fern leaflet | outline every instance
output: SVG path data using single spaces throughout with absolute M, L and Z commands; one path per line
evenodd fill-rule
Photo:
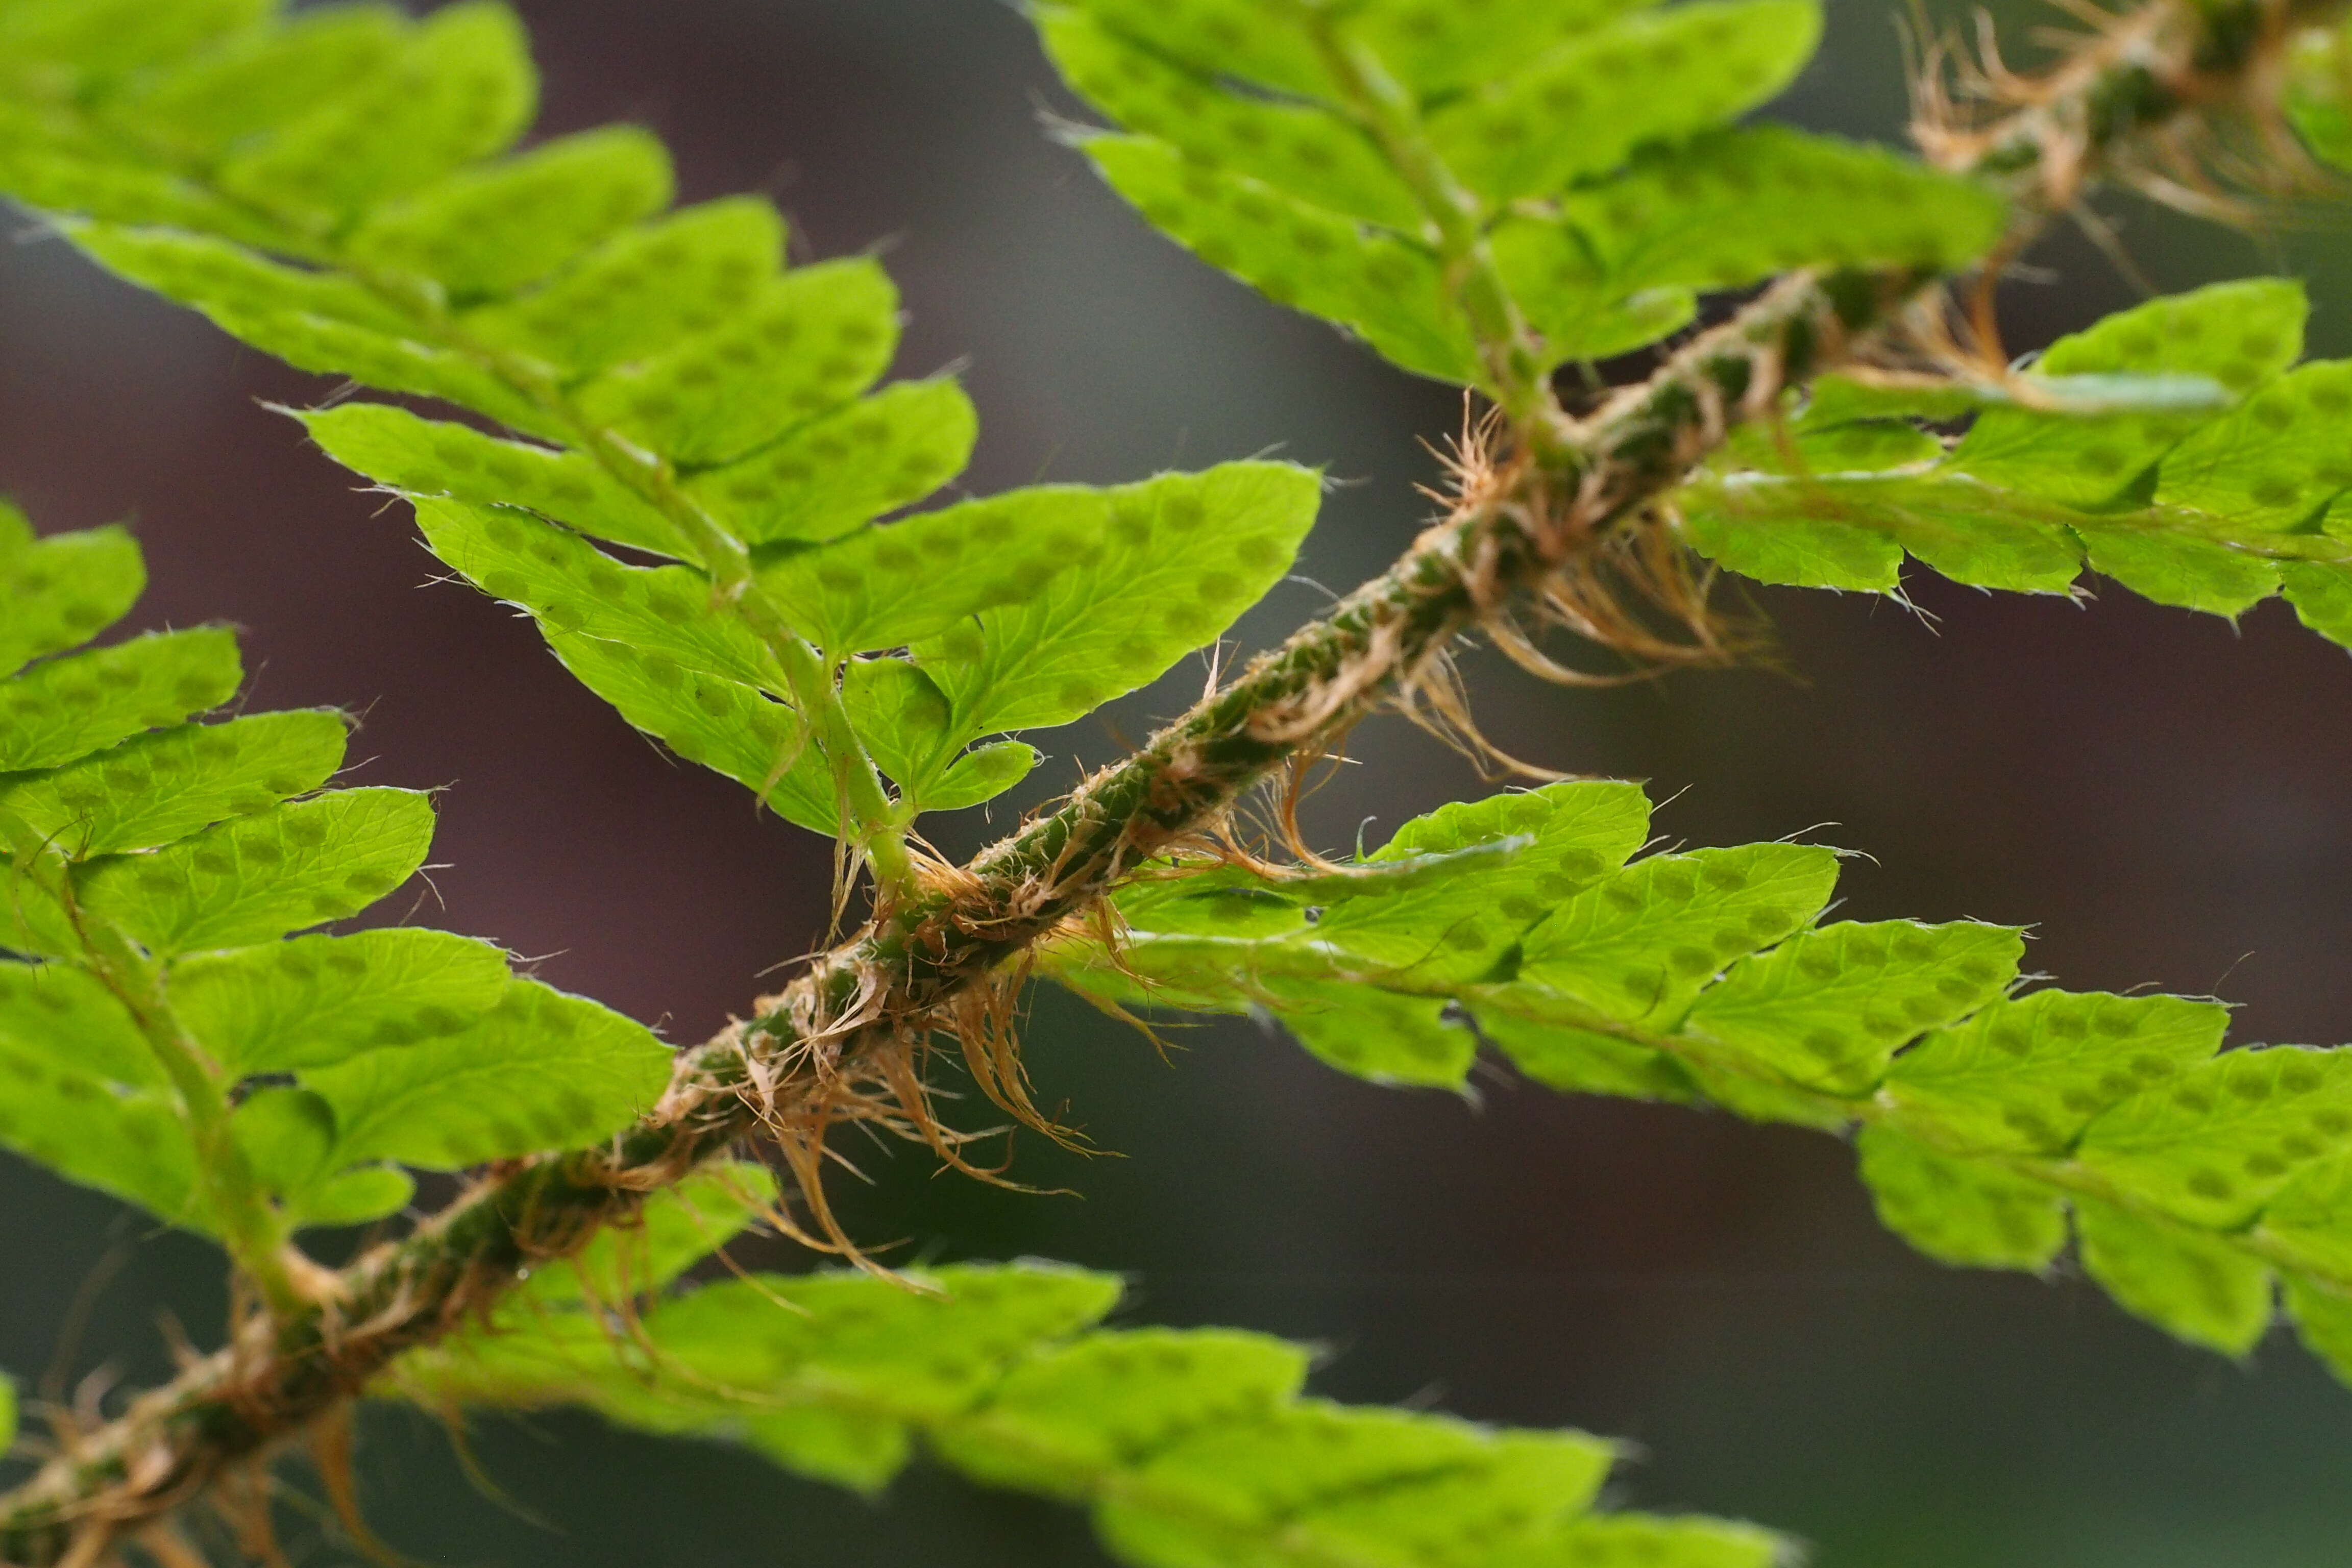
M 1772 843 L 1633 858 L 1649 834 L 1647 804 L 1633 784 L 1578 783 L 1447 807 L 1402 826 L 1390 844 L 1340 872 L 1283 879 L 1227 868 L 1141 882 L 1118 896 L 1117 940 L 1066 938 L 1041 949 L 1044 973 L 1105 1005 L 1269 1014 L 1328 1064 L 1374 1081 L 1461 1089 L 1482 1042 L 1538 1082 L 1574 1091 L 1721 1107 L 1746 1118 L 1860 1132 L 1861 1168 L 1887 1225 L 1934 1258 L 1962 1265 L 2044 1268 L 2066 1244 L 2069 1209 L 2084 1267 L 2128 1310 L 2184 1338 L 2241 1354 L 2269 1327 L 2274 1280 L 2312 1347 L 2352 1382 L 2345 1341 L 2352 1292 L 2352 1052 L 2282 1047 L 2220 1051 L 2227 1010 L 2211 1001 L 2017 990 L 2022 932 L 1974 922 L 1818 922 L 1836 879 L 1834 851 Z

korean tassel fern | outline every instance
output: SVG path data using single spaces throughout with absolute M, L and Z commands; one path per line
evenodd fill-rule
M 560 662 L 635 728 L 839 845 L 864 923 L 715 1038 L 688 1048 L 531 978 L 494 945 L 418 928 L 341 929 L 416 872 L 433 827 L 424 793 L 339 787 L 346 721 L 333 710 L 223 715 L 243 683 L 234 637 L 212 626 L 104 640 L 145 586 L 138 547 L 119 529 L 46 535 L 0 511 L 0 833 L 9 855 L 0 963 L 0 1143 L 226 1248 L 241 1304 L 229 1342 L 57 1451 L 0 1505 L 0 1556 L 27 1564 L 197 1561 L 202 1511 L 298 1440 L 335 1456 L 354 1400 L 594 1408 L 616 1423 L 741 1442 L 794 1472 L 877 1490 L 919 1451 L 975 1479 L 1087 1506 L 1111 1553 L 1142 1565 L 1765 1564 L 1789 1543 L 1753 1526 L 1597 1508 L 1612 1444 L 1305 1398 L 1300 1349 L 1243 1331 L 1104 1327 L 1118 1282 L 1048 1264 L 681 1280 L 731 1237 L 761 1225 L 857 1258 L 822 1184 L 829 1133 L 859 1122 L 966 1159 L 929 1092 L 943 1058 L 1036 1126 L 1013 1022 L 1019 986 L 1046 979 L 1117 1011 L 1263 1012 L 1335 1068 L 1388 1083 L 1458 1088 L 1482 1048 L 1540 1083 L 1849 1132 L 1888 1226 L 1947 1263 L 2043 1269 L 2068 1246 L 2123 1307 L 2187 1341 L 2243 1354 L 2285 1304 L 2305 1342 L 2352 1380 L 2352 1056 L 2221 1045 L 2213 1002 L 2021 988 L 2021 932 L 1972 922 L 1823 922 L 1836 853 L 1790 843 L 1645 855 L 1649 806 L 1631 784 L 1563 783 L 1443 808 L 1348 860 L 1273 860 L 1240 844 L 1234 812 L 1385 709 L 1458 720 L 1450 645 L 1482 633 L 1538 673 L 1572 674 L 1542 643 L 1638 664 L 1728 657 L 1705 594 L 1710 565 L 1769 583 L 1895 594 L 1906 559 L 1986 589 L 2067 594 L 2086 569 L 2159 602 L 2228 616 L 2282 591 L 2313 631 L 2352 645 L 2352 473 L 2334 452 L 2352 401 L 2343 365 L 2300 360 L 2303 293 L 2262 279 L 2152 301 L 2060 342 L 2029 370 L 2002 363 L 1990 279 L 2103 180 L 2211 207 L 2291 176 L 2283 145 L 2346 152 L 2335 5 L 2158 0 L 2100 24 L 2033 78 L 1937 61 L 1922 85 L 1921 159 L 1743 119 L 1803 67 L 1821 28 L 1806 0 L 1696 0 L 1655 9 L 1579 0 L 1070 0 L 1031 14 L 1053 61 L 1111 126 L 1069 138 L 1139 213 L 1211 264 L 1478 401 L 1446 509 L 1403 558 L 965 866 L 940 860 L 915 824 L 1000 795 L 1043 761 L 1024 734 L 1079 720 L 1218 638 L 1286 572 L 1318 510 L 1318 473 L 1271 461 L 931 504 L 971 454 L 975 415 L 952 378 L 891 383 L 898 297 L 871 259 L 784 265 L 782 219 L 749 197 L 674 208 L 667 153 L 632 127 L 521 142 L 538 90 L 521 29 L 499 5 L 276 6 L 264 0 L 0 0 L 0 188 L 89 258 L 292 364 L 386 395 L 291 412 L 325 454 L 406 503 L 441 561 L 536 624 Z M 457 1197 L 329 1269 L 302 1233 L 389 1220 L 411 1202 L 414 1171 L 463 1173 Z M 1759 288 L 1631 384 L 1579 401 L 1560 373 L 1667 341 L 1725 293 Z

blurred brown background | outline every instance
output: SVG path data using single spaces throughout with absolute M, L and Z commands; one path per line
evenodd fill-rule
M 1879 1230 L 1837 1142 L 1680 1111 L 1565 1098 L 1488 1076 L 1475 1104 L 1353 1083 L 1244 1022 L 1191 1030 L 1171 1063 L 1082 1007 L 1045 996 L 1029 1034 L 1039 1089 L 1120 1158 L 1083 1162 L 1024 1143 L 1015 1174 L 1083 1197 L 1021 1197 L 940 1178 L 915 1153 L 866 1161 L 877 1184 L 850 1202 L 859 1233 L 926 1258 L 1043 1254 L 1133 1274 L 1138 1320 L 1253 1326 L 1328 1344 L 1324 1392 L 1626 1436 L 1651 1452 L 1619 1484 L 1639 1504 L 1748 1515 L 1809 1537 L 1823 1568 L 2196 1568 L 2352 1563 L 2352 1400 L 2282 1334 L 2242 1367 L 2172 1345 L 2076 1280 L 1965 1275 L 1924 1263 Z M 2237 628 L 2105 591 L 2095 605 L 1988 597 L 1922 576 L 1916 613 L 1871 598 L 1764 593 L 1797 676 L 1703 673 L 1601 695 L 1545 689 L 1491 659 L 1474 669 L 1482 721 L 1505 747 L 1554 767 L 1651 780 L 1663 830 L 1696 843 L 1740 842 L 1808 829 L 1851 848 L 1846 913 L 2037 923 L 2031 963 L 2074 986 L 2216 991 L 2242 1004 L 2239 1038 L 2336 1042 L 2352 1024 L 2352 662 L 2266 605 Z M 133 519 L 154 570 L 144 625 L 230 618 L 246 628 L 257 704 L 341 703 L 365 711 L 366 781 L 446 786 L 429 920 L 543 956 L 545 976 L 696 1039 L 821 934 L 826 847 L 754 812 L 736 786 L 664 759 L 561 672 L 527 627 L 435 574 L 410 531 L 260 405 L 329 392 L 103 277 L 13 218 L 0 257 L 0 483 L 51 530 Z M 1459 404 L 1222 279 L 1152 235 L 1039 132 L 1040 112 L 1071 112 L 1013 9 L 984 0 L 544 0 L 530 4 L 553 130 L 629 117 L 670 139 L 689 199 L 751 187 L 776 194 L 804 258 L 882 248 L 912 311 L 902 374 L 962 362 L 984 417 L 974 492 L 1046 478 L 1107 481 L 1274 449 L 1342 478 L 1300 570 L 1242 629 L 1258 647 L 1390 558 L 1417 528 L 1431 440 L 1459 424 Z M 918 1474 L 879 1509 L 780 1478 L 740 1454 L 622 1436 L 572 1417 L 484 1425 L 478 1453 L 519 1510 L 478 1494 L 426 1422 L 391 1411 L 372 1418 L 364 1484 L 383 1532 L 405 1552 L 445 1563 L 1098 1563 L 1081 1521 Z M 219 1325 L 217 1270 L 208 1253 L 0 1154 L 0 1363 L 28 1378 L 52 1363 L 75 1295 L 112 1263 L 69 1368 L 161 1376 L 165 1314 L 204 1342 Z M 2315 353 L 2352 352 L 2352 280 L 2338 226 L 2252 243 L 2122 205 L 2127 246 L 2164 287 L 2282 268 L 2313 279 Z M 1779 113 L 1858 134 L 1897 135 L 1903 102 L 1890 6 L 1839 0 L 1824 52 Z M 1316 806 L 1328 845 L 1481 788 L 1457 758 L 1387 721 Z M 2055 282 L 2013 289 L 2008 320 L 2025 347 L 2134 296 L 2087 245 L 2046 246 Z M 1055 786 L 1183 705 L 1202 674 L 1191 666 L 1118 714 L 1052 737 Z M 969 850 L 1007 819 L 937 818 L 943 845 Z

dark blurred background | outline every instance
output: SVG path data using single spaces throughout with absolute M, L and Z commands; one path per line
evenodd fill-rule
M 2282 1333 L 2242 1366 L 2173 1345 L 2080 1283 L 1942 1270 L 1880 1231 L 1838 1142 L 1677 1110 L 1563 1097 L 1487 1075 L 1473 1102 L 1354 1083 L 1245 1022 L 1188 1029 L 1171 1060 L 1077 1005 L 1045 996 L 1028 1031 L 1037 1087 L 1117 1157 L 1083 1161 L 1024 1142 L 1014 1174 L 1083 1196 L 1020 1196 L 939 1177 L 918 1152 L 863 1159 L 875 1184 L 845 1199 L 857 1233 L 915 1259 L 1050 1255 L 1133 1275 L 1136 1321 L 1246 1325 L 1326 1344 L 1325 1393 L 1625 1436 L 1649 1452 L 1618 1484 L 1639 1505 L 1750 1516 L 1809 1538 L 1822 1568 L 2200 1568 L 2352 1563 L 2352 1399 Z M 1852 848 L 1845 913 L 2034 923 L 2032 963 L 2073 986 L 2217 992 L 2242 1005 L 2238 1038 L 2336 1042 L 2352 1016 L 2352 662 L 2267 604 L 2236 627 L 2105 590 L 2095 605 L 1983 596 L 1922 575 L 1916 612 L 1870 597 L 1765 592 L 1793 673 L 1699 673 L 1601 694 L 1543 689 L 1491 658 L 1473 669 L 1481 721 L 1505 748 L 1556 768 L 1649 780 L 1665 832 L 1695 843 L 1735 843 L 1808 830 Z M 328 392 L 93 270 L 14 219 L 0 258 L 0 479 L 49 531 L 132 519 L 154 572 L 143 625 L 229 618 L 246 628 L 257 704 L 341 703 L 362 710 L 366 781 L 446 786 L 429 920 L 541 956 L 546 976 L 695 1040 L 822 934 L 826 846 L 755 812 L 735 785 L 663 758 L 560 671 L 527 626 L 434 574 L 410 531 L 260 405 Z M 971 490 L 1050 479 L 1108 481 L 1272 449 L 1342 478 L 1300 569 L 1242 629 L 1259 647 L 1402 547 L 1459 404 L 1208 271 L 1150 232 L 1039 131 L 1041 112 L 1071 112 L 1013 9 L 984 0 L 527 0 L 556 131 L 628 117 L 670 139 L 689 199 L 749 188 L 776 195 L 804 258 L 882 249 L 912 311 L 902 374 L 964 363 L 985 425 Z M 361 1467 L 371 1511 L 394 1544 L 433 1563 L 1099 1563 L 1082 1521 L 919 1473 L 878 1508 L 783 1479 L 740 1455 L 630 1436 L 572 1417 L 484 1424 L 477 1457 L 517 1507 L 476 1490 L 427 1422 L 374 1414 Z M 156 1380 L 173 1324 L 205 1343 L 221 1324 L 213 1255 L 0 1154 L 0 1366 Z M 2281 268 L 2313 281 L 2315 353 L 2352 352 L 2352 276 L 2336 227 L 2254 240 L 2116 205 L 2132 258 L 2163 288 Z M 1451 752 L 1392 721 L 1370 726 L 1314 816 L 1327 847 L 1486 786 Z M 1814 126 L 1894 138 L 1905 110 L 1892 7 L 1839 0 L 1822 54 L 1777 112 Z M 2093 247 L 2061 237 L 2007 301 L 2013 347 L 2032 347 L 2135 296 Z M 1202 672 L 1191 665 L 1116 716 L 1064 732 L 1055 788 L 1184 705 Z M 968 852 L 1008 819 L 936 818 L 943 847 Z

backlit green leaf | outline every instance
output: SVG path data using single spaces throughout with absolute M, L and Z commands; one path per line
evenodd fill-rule
M 434 827 L 428 796 L 403 789 L 371 787 L 333 793 L 220 824 L 194 837 L 148 854 L 115 858 L 89 866 L 77 885 L 80 902 L 90 916 L 117 924 L 158 955 L 247 944 L 357 913 L 404 882 L 424 860 Z
M 1865 1127 L 1858 1141 L 1861 1175 L 1871 1190 L 1880 1220 L 1924 1253 L 1943 1262 L 1961 1266 L 2040 1270 L 2049 1265 L 2066 1243 L 2068 1229 L 2063 1202 L 2050 1187 L 2011 1175 L 1979 1163 L 1948 1158 L 1885 1126 Z
M 370 1050 L 404 1047 L 457 1033 L 496 1007 L 507 994 L 507 957 L 491 944 L 430 930 L 394 928 L 340 936 L 314 936 L 181 958 L 170 969 L 169 986 L 176 1012 L 229 1078 L 318 1068 Z
M 621 643 L 646 660 L 663 659 L 687 672 L 780 692 L 786 683 L 773 654 L 759 642 L 740 617 L 716 604 L 709 578 L 685 566 L 632 567 L 606 556 L 579 537 L 519 511 L 420 498 L 415 504 L 419 526 L 434 552 L 486 593 L 528 610 L 547 631 Z
M 1934 1033 L 1895 1060 L 1881 1093 L 1913 1124 L 1932 1129 L 1953 1149 L 2057 1152 L 2068 1146 L 2097 1111 L 2150 1085 L 2164 1082 L 2214 1054 L 2227 1027 L 2227 1010 L 2218 1005 L 2167 996 L 2137 997 L 2043 991 L 1992 1005 L 1957 1026 Z
M 55 535 L 18 548 L 0 548 L 0 676 L 12 675 L 33 658 L 77 647 L 121 617 L 143 591 L 146 579 L 139 549 L 127 533 L 117 527 Z
M 1779 93 L 1810 58 L 1818 43 L 1822 19 L 1818 0 L 1696 0 L 1670 9 L 1638 12 L 1581 35 L 1429 117 L 1428 134 L 1436 153 L 1471 189 L 1497 207 L 1524 197 L 1549 195 L 1580 177 L 1607 173 L 1643 143 L 1682 139 L 1726 121 Z
M 426 276 L 457 298 L 504 295 L 547 276 L 599 241 L 667 205 L 672 193 L 668 155 L 658 140 L 636 127 L 615 126 L 547 142 L 511 160 L 460 173 L 373 214 L 347 241 L 353 250 L 382 265 Z
M 1188 652 L 1213 640 L 1286 573 L 1315 517 L 1319 497 L 1318 475 L 1289 464 L 1229 463 L 1198 475 L 1171 474 L 1107 492 L 1100 548 L 1047 580 L 1034 596 L 950 627 L 913 652 L 953 703 L 953 731 L 960 737 L 1065 724 L 1161 676 Z
M 46 662 L 0 686 L 0 773 L 54 768 L 115 744 L 144 730 L 173 725 L 229 700 L 243 676 L 234 635 L 225 629 L 201 628 L 151 635 Z
M 341 1165 L 381 1159 L 441 1171 L 551 1150 L 577 1148 L 617 1131 L 650 1107 L 668 1080 L 671 1052 L 642 1026 L 592 1002 L 528 980 L 509 980 L 498 1005 L 458 1031 L 395 1049 L 365 1051 L 340 1064 L 304 1072 L 302 1081 L 333 1106 L 339 1131 L 332 1159 Z
M 616 709 L 630 725 L 659 740 L 676 753 L 743 784 L 791 822 L 830 836 L 839 825 L 832 777 L 795 711 L 749 686 L 688 670 L 673 659 L 615 642 L 565 633 L 550 633 L 550 647 L 571 673 Z
M 920 500 L 963 471 L 976 437 L 977 416 L 961 385 L 944 378 L 896 384 L 832 413 L 818 416 L 741 460 L 698 474 L 685 486 L 738 537 L 751 542 L 820 542 L 836 537 L 877 516 Z
M 1528 936 L 1520 974 L 1629 1020 L 1664 1017 L 1678 1010 L 1709 978 L 1734 960 L 1790 935 L 1809 923 L 1826 902 L 1836 875 L 1836 855 L 1825 847 L 1790 845 L 1754 845 L 1734 849 L 1709 849 L 1643 860 L 1576 895 Z
M 677 558 L 692 559 L 694 552 L 667 518 L 583 454 L 497 439 L 455 423 L 425 420 L 405 410 L 382 404 L 350 403 L 298 416 L 314 440 L 336 461 L 388 487 L 418 495 L 440 495 L 479 507 L 523 508 L 599 538 Z
M 1110 492 L 1073 486 L 1038 486 L 918 514 L 820 545 L 763 552 L 758 580 L 774 605 L 816 645 L 835 656 L 901 647 L 935 636 L 979 611 L 1035 599 L 1054 578 L 1101 552 L 1111 509 Z
M 415 26 L 396 56 L 307 112 L 222 162 L 215 176 L 226 191 L 314 232 L 332 229 L 353 213 L 431 184 L 464 163 L 504 148 L 526 127 L 536 107 L 536 83 L 520 26 L 504 5 L 461 0 L 437 10 Z
M 784 223 L 769 202 L 740 195 L 688 207 L 653 223 L 625 231 L 542 287 L 515 300 L 478 306 L 460 318 L 467 335 L 492 345 L 520 350 L 551 365 L 569 379 L 657 351 L 684 334 L 708 332 L 743 311 L 782 268 Z
M 1880 1079 L 1898 1046 L 1932 1027 L 1947 1025 L 2000 995 L 2015 977 L 2024 944 L 2017 929 L 1965 922 L 1938 926 L 1887 921 L 1835 923 L 1799 934 L 1768 952 L 1743 960 L 1699 998 L 1683 1023 L 1682 1031 L 1717 1042 L 1740 1058 L 1761 1062 L 1791 1081 L 1843 1095 L 1864 1094 Z
M 802 421 L 846 403 L 874 383 L 887 367 L 898 343 L 898 294 L 877 264 L 862 258 L 798 268 L 765 283 L 751 300 L 709 330 L 603 373 L 579 388 L 578 404 L 586 417 L 687 467 L 715 465 L 740 459 Z
M 2074 1205 L 2084 1268 L 2127 1310 L 2180 1338 L 2235 1356 L 2248 1352 L 2267 1328 L 2273 1312 L 2270 1270 L 2221 1238 L 2131 1214 L 2092 1200 L 2078 1198 Z
M 167 845 L 217 821 L 268 810 L 284 799 L 317 789 L 342 764 L 348 720 L 333 710 L 304 710 L 250 715 L 223 723 L 182 725 L 132 738 L 58 770 L 0 782 L 0 811 L 15 815 L 40 837 L 79 858 Z
M 1400 367 L 1420 374 L 1464 384 L 1479 382 L 1482 373 L 1471 334 L 1446 297 L 1435 258 L 1402 238 L 1368 234 L 1349 219 L 1305 203 L 1248 176 L 1186 163 L 1175 148 L 1145 137 L 1099 136 L 1086 141 L 1082 147 L 1108 182 L 1152 222 L 1212 266 L 1234 274 L 1269 298 L 1348 328 Z

